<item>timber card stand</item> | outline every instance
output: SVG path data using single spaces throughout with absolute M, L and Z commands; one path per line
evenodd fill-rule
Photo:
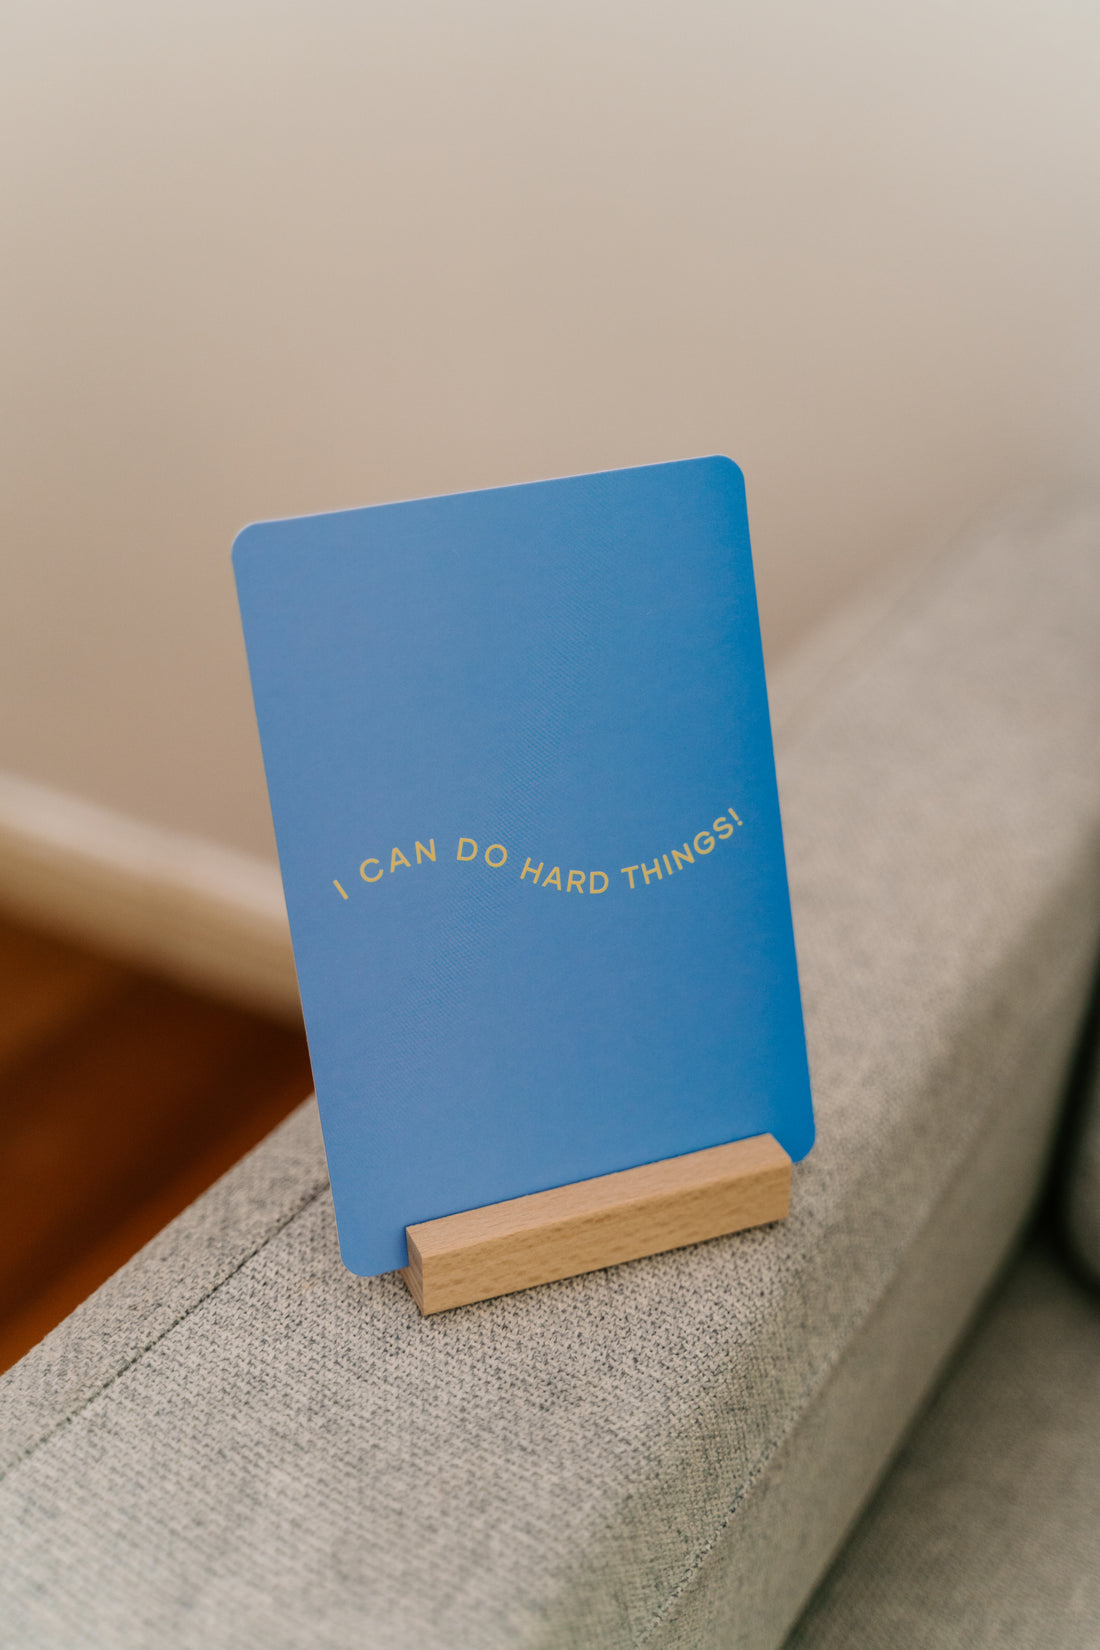
M 710 458 L 253 525 L 238 536 L 233 557 L 344 1264 L 361 1276 L 399 1269 L 426 1314 L 774 1221 L 787 1214 L 792 1166 L 814 1141 L 811 1101 L 742 475 L 729 459 Z

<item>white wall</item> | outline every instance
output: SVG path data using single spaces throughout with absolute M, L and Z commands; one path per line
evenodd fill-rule
M 1089 0 L 877 2 L 528 0 L 157 0 L 8 0 L 0 27 L 1 360 L 0 766 L 160 824 L 266 854 L 271 843 L 227 555 L 235 530 L 250 519 L 722 450 L 747 471 L 767 638 L 779 649 L 873 563 L 1029 484 L 1061 485 L 1098 474 L 1100 358 L 1100 9 Z

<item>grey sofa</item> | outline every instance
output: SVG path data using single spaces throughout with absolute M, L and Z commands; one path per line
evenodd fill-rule
M 228 1650 L 700 1647 L 740 1650 L 843 1645 L 1080 1645 L 1100 1643 L 1100 1588 L 1088 1520 L 1100 1521 L 1100 1327 L 1096 1304 L 1047 1247 L 1017 1248 L 1042 1188 L 1100 946 L 1100 515 L 1087 509 L 1011 515 L 833 623 L 774 684 L 780 778 L 818 1121 L 818 1147 L 797 1171 L 788 1222 L 422 1321 L 397 1277 L 357 1281 L 339 1263 L 315 1110 L 308 1105 L 152 1243 L 0 1383 L 0 1645 L 224 1647 Z M 850 1531 L 904 1441 L 904 1449 L 850 1540 Z M 1048 1517 L 1028 1484 L 1061 1507 Z

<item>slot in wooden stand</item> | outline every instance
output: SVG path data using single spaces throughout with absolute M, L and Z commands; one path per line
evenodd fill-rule
M 401 1274 L 424 1315 L 487 1299 L 783 1219 L 789 1210 L 791 1159 L 770 1134 L 746 1139 L 407 1227 L 409 1265 Z

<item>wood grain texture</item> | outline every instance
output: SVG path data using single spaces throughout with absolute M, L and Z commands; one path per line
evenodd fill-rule
M 789 1209 L 791 1160 L 770 1134 L 747 1139 L 407 1227 L 409 1265 L 402 1275 L 424 1315 L 681 1247 L 784 1218 Z

